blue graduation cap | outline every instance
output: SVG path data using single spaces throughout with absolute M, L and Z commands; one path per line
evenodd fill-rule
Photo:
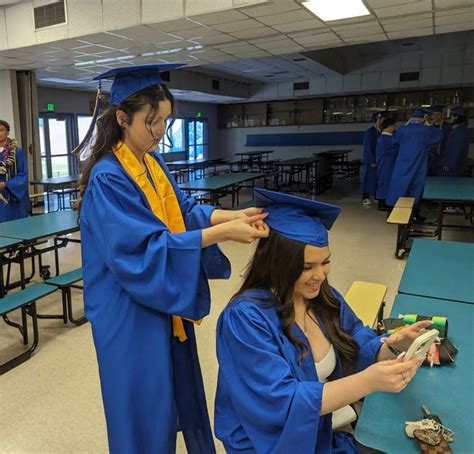
M 432 113 L 438 113 L 436 112 L 442 113 L 444 109 L 445 106 L 441 105 L 436 105 L 432 107 L 431 110 Z
M 340 207 L 313 200 L 259 188 L 255 188 L 254 192 L 255 206 L 264 208 L 264 212 L 268 212 L 269 216 L 264 220 L 270 228 L 286 238 L 319 247 L 324 247 L 328 245 L 328 235 L 327 231 L 331 228 L 341 211 Z
M 416 107 L 411 110 L 410 115 L 412 117 L 418 117 L 422 118 L 429 114 L 430 113 L 426 110 L 420 107 Z
M 382 111 L 380 112 L 376 112 L 372 113 L 371 117 L 371 121 L 374 122 L 378 119 L 381 118 L 385 118 L 387 117 L 387 113 L 386 111 Z
M 451 113 L 456 116 L 466 116 L 466 113 L 464 109 L 460 106 L 456 106 L 456 107 L 452 109 Z
M 181 67 L 186 65 L 180 63 L 168 63 L 164 64 L 158 64 L 138 65 L 115 68 L 97 76 L 92 80 L 99 80 L 99 85 L 101 80 L 106 79 L 113 79 L 113 82 L 110 93 L 110 103 L 113 105 L 118 105 L 130 96 L 137 92 L 150 86 L 162 83 L 160 73 Z

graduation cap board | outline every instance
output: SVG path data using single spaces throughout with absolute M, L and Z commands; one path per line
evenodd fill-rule
M 99 82 L 104 79 L 113 79 L 113 83 L 110 92 L 109 102 L 113 105 L 119 105 L 127 98 L 137 92 L 151 86 L 162 83 L 160 74 L 186 65 L 179 63 L 167 63 L 165 64 L 160 64 L 138 65 L 115 68 L 97 76 L 92 80 L 98 80 Z
M 269 216 L 264 220 L 270 228 L 286 238 L 319 247 L 324 247 L 328 245 L 328 235 L 327 231 L 331 228 L 341 211 L 339 207 L 314 200 L 304 198 L 277 192 L 256 188 L 254 192 L 255 206 L 264 208 L 264 212 L 268 212 Z

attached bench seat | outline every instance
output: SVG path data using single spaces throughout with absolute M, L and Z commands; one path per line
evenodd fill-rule
M 369 282 L 359 281 L 354 281 L 351 286 L 345 297 L 346 301 L 355 313 L 361 320 L 363 324 L 375 329 L 378 322 L 382 321 L 383 315 L 384 300 L 387 290 L 387 286 L 386 285 Z
M 396 249 L 395 254 L 396 258 L 401 259 L 406 255 L 409 250 L 407 244 L 411 230 L 410 225 L 415 199 L 410 197 L 400 197 L 387 218 L 387 223 L 392 224 L 396 224 L 398 227 L 397 232 Z
M 87 322 L 85 316 L 75 319 L 73 315 L 72 306 L 72 296 L 71 289 L 74 288 L 82 289 L 83 287 L 75 284 L 83 279 L 82 272 L 82 268 L 79 268 L 56 276 L 45 281 L 45 284 L 54 286 L 60 289 L 62 293 L 63 315 L 64 322 L 67 323 L 67 320 L 79 326 Z
M 29 349 L 0 365 L 0 375 L 5 373 L 29 359 L 36 348 L 38 344 L 39 339 L 38 320 L 36 306 L 36 301 L 54 292 L 59 288 L 55 286 L 39 283 L 30 286 L 17 292 L 9 294 L 0 300 L 0 314 L 8 325 L 15 327 L 22 333 L 24 345 L 28 345 L 28 334 L 27 315 L 30 315 L 32 319 L 33 335 L 33 341 Z M 19 309 L 22 311 L 22 325 L 13 322 L 8 319 L 8 314 Z

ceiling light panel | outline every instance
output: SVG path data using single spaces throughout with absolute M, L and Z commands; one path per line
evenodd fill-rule
M 302 5 L 322 20 L 325 21 L 332 21 L 363 16 L 370 15 L 369 11 L 361 0 L 310 0 L 302 2 Z

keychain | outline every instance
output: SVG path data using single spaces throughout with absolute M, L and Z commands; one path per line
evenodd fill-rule
M 454 431 L 443 425 L 439 416 L 431 413 L 425 404 L 422 407 L 424 418 L 418 421 L 406 421 L 405 431 L 408 437 L 416 439 L 423 454 L 440 453 L 452 453 L 452 452 L 447 443 L 453 442 L 454 438 Z

